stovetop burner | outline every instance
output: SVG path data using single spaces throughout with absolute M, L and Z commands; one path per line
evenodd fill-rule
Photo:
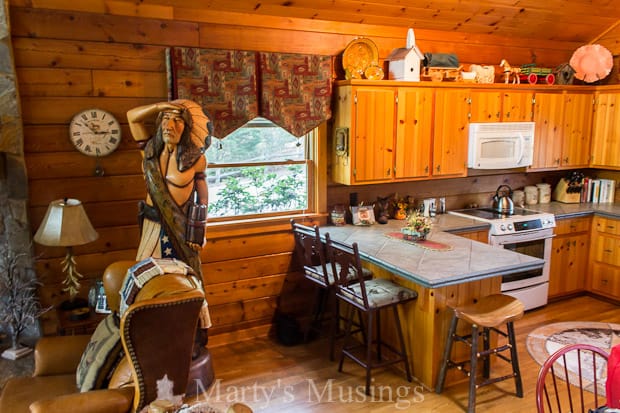
M 503 214 L 491 208 L 474 208 L 472 209 L 465 209 L 449 211 L 449 213 L 489 223 L 491 224 L 490 235 L 503 235 L 514 234 L 518 232 L 532 231 L 551 228 L 555 227 L 555 219 L 553 214 L 540 212 L 521 208 L 514 208 L 513 214 Z

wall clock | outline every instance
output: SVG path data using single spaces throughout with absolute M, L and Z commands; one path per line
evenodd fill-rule
M 95 170 L 95 175 L 101 176 L 105 173 L 98 163 L 98 158 L 110 154 L 119 146 L 121 138 L 121 132 L 120 125 L 116 118 L 110 113 L 104 110 L 93 108 L 79 112 L 72 118 L 69 128 L 70 139 L 75 148 L 82 153 L 89 156 L 97 157 L 97 164 Z
M 120 145 L 121 135 L 120 124 L 112 114 L 103 110 L 94 108 L 85 110 L 76 114 L 71 120 L 69 130 L 71 142 L 77 150 L 86 155 L 97 157 L 106 156 L 113 152 Z

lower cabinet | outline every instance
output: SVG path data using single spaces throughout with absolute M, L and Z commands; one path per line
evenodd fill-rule
M 592 227 L 592 250 L 590 256 L 591 265 L 590 270 L 591 277 L 590 282 L 590 290 L 598 294 L 611 298 L 620 300 L 620 220 L 601 217 L 595 217 Z
M 552 242 L 552 249 L 550 267 L 549 297 L 554 298 L 584 291 L 587 285 L 588 262 L 590 243 L 590 237 L 591 217 L 579 217 L 560 220 L 556 221 L 555 236 Z

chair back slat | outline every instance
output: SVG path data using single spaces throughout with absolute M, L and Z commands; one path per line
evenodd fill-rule
M 311 273 L 322 279 L 326 287 L 330 284 L 328 274 L 326 253 L 325 246 L 322 241 L 319 228 L 316 224 L 312 227 L 297 223 L 291 220 L 291 225 L 295 240 L 295 250 L 299 263 L 303 266 L 305 273 Z
M 364 309 L 368 309 L 369 305 L 366 287 L 364 281 L 364 274 L 357 242 L 349 245 L 345 243 L 330 239 L 329 234 L 325 234 L 327 248 L 328 258 L 332 266 L 332 270 L 335 275 L 337 287 L 337 295 L 354 305 L 359 307 L 362 302 Z M 355 291 L 349 287 L 356 284 L 360 291 Z
M 598 375 L 606 365 L 608 354 L 603 350 L 595 346 L 586 344 L 574 344 L 563 347 L 550 356 L 541 367 L 537 381 L 536 394 L 537 411 L 541 413 L 568 412 L 586 412 L 590 409 L 602 406 L 607 402 L 599 390 L 599 385 L 604 385 Z

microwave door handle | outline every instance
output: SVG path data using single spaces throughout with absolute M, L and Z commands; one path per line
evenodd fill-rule
M 520 164 L 522 160 L 524 152 L 524 145 L 525 139 L 522 133 L 519 133 L 519 141 L 518 139 L 519 145 L 519 153 L 517 163 Z

